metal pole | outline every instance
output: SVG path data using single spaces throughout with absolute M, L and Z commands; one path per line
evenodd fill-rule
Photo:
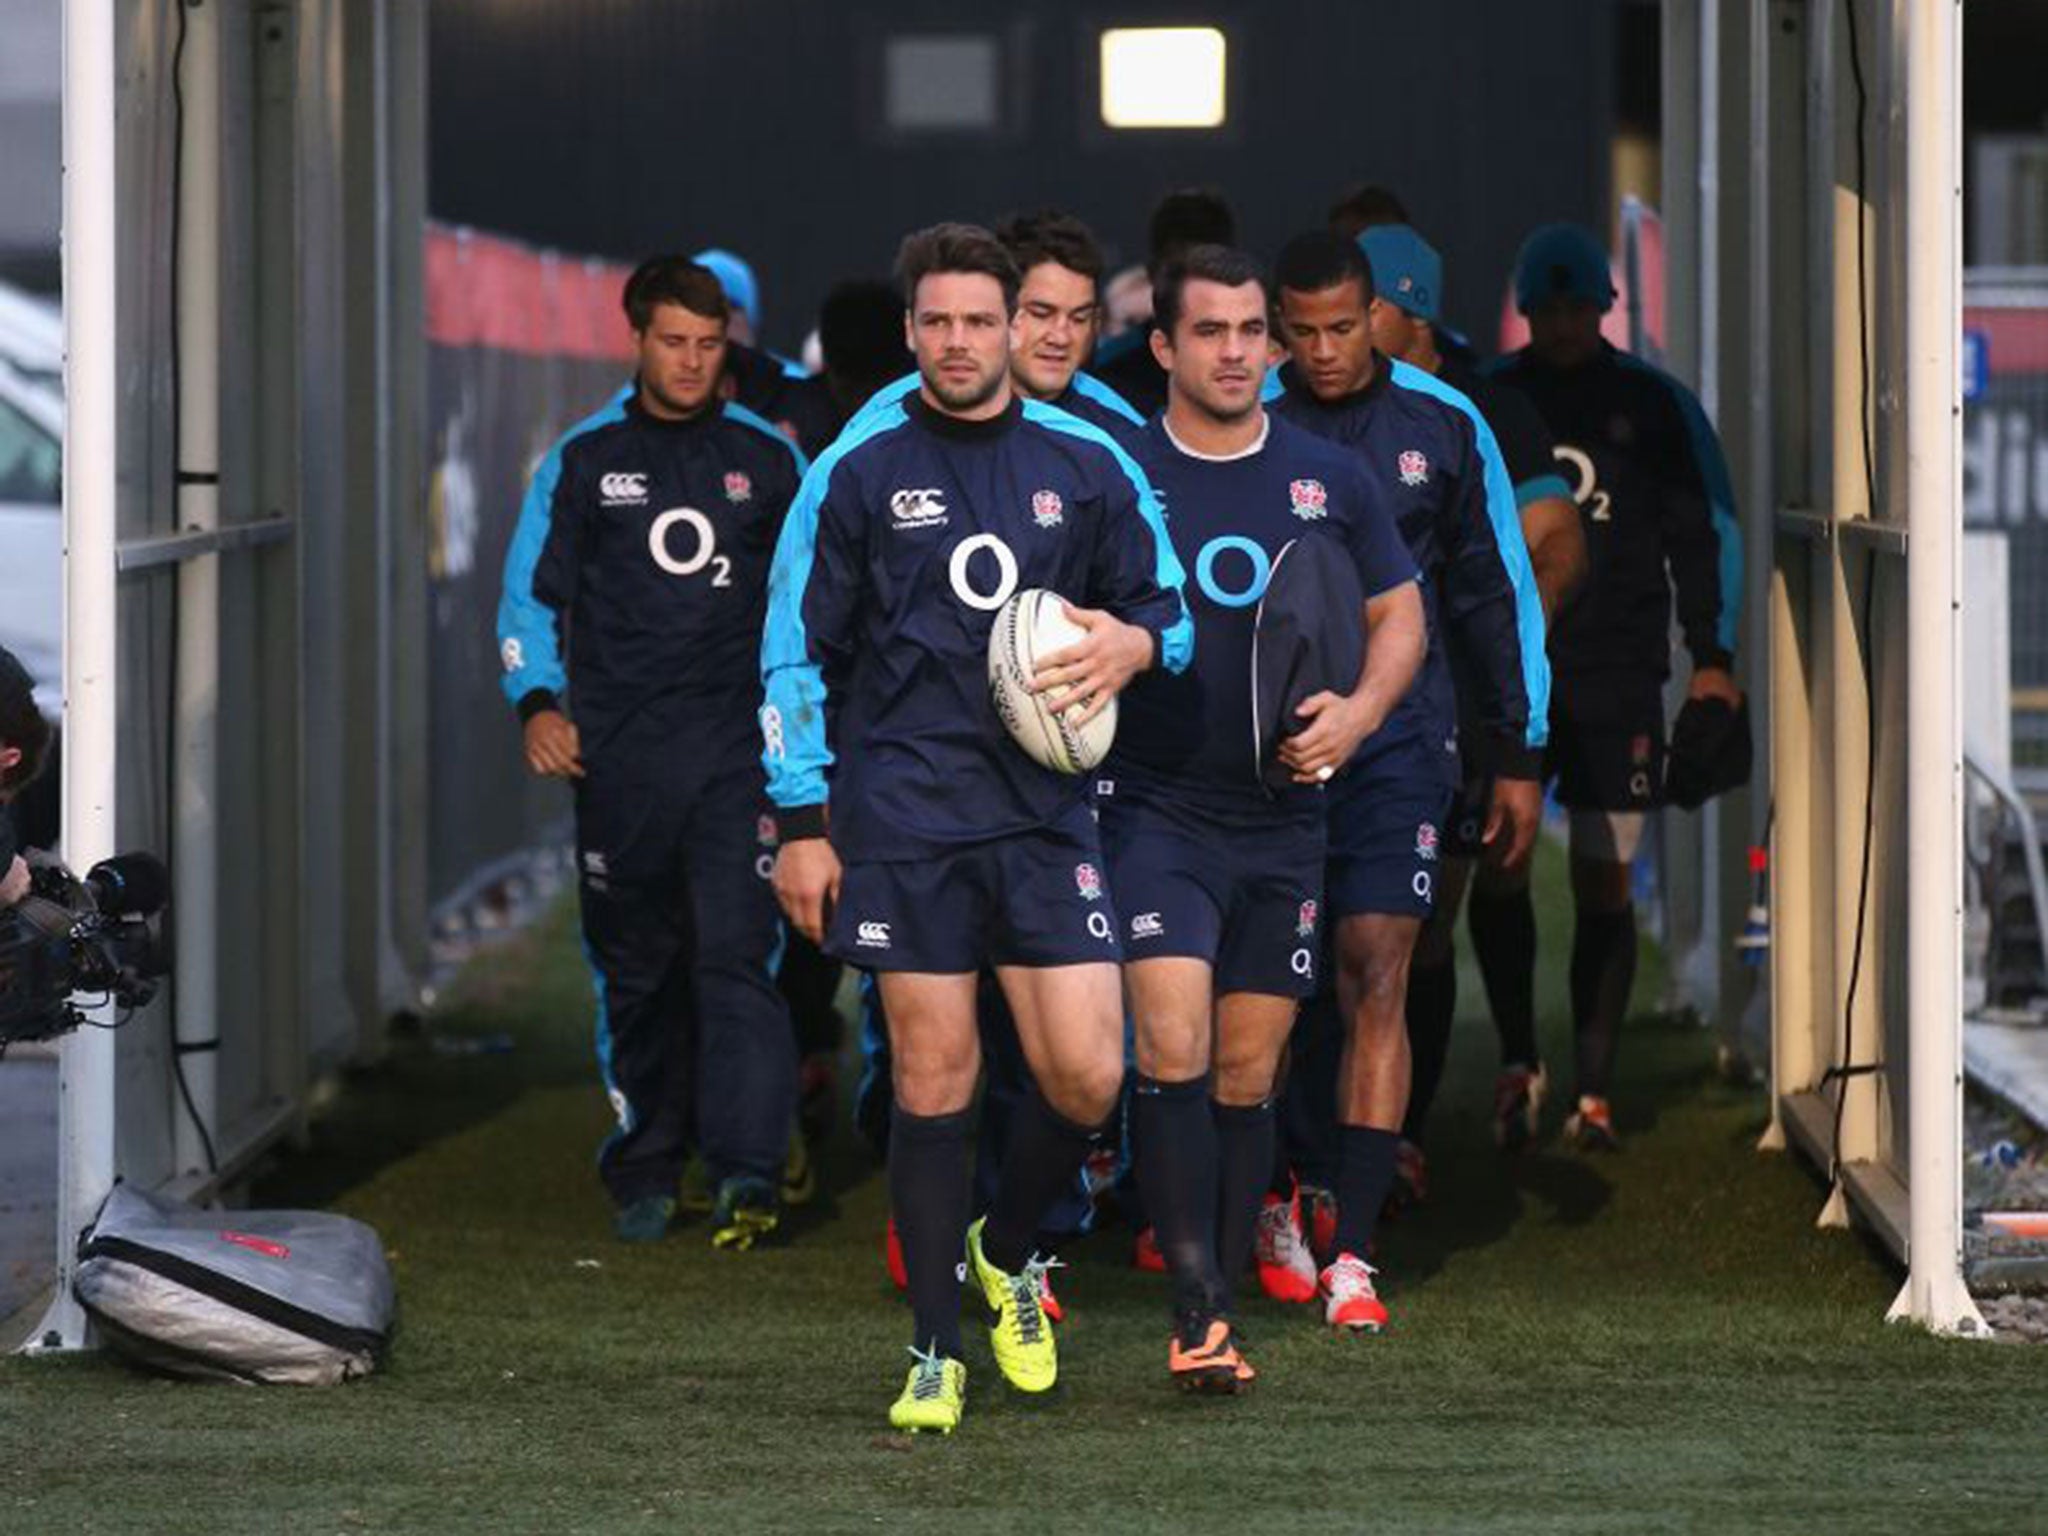
M 1907 772 L 1909 1077 L 1908 1084 L 1909 1180 L 1908 1279 L 1889 1312 L 1940 1333 L 1984 1335 L 1987 1331 L 1961 1276 L 1961 1051 L 1962 793 L 1958 556 L 1961 500 L 1961 408 L 1957 353 L 1961 329 L 1960 0 L 1908 0 L 1905 96 L 1907 595 Z
M 64 452 L 64 855 L 79 870 L 114 852 L 116 782 L 116 535 L 117 394 L 116 41 L 113 0 L 65 0 L 63 14 L 63 269 L 66 413 Z M 86 1028 L 64 1037 L 60 1054 L 57 1292 L 30 1350 L 77 1349 L 87 1344 L 87 1319 L 70 1292 L 76 1234 L 98 1209 L 115 1178 L 115 1041 L 108 1030 Z
M 193 1106 L 176 1111 L 175 1154 L 179 1172 L 207 1171 L 208 1145 L 218 1145 L 217 1078 L 219 1023 L 217 926 L 219 869 L 217 731 L 219 696 L 220 625 L 218 553 L 184 560 L 177 574 L 173 843 L 175 963 L 173 1045 Z M 182 532 L 211 532 L 219 526 L 219 453 L 220 6 L 186 4 L 182 124 L 180 134 L 178 290 L 175 296 L 178 333 L 178 523 Z

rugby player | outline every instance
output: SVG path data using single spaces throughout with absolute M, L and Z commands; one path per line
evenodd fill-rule
M 1099 287 L 1104 264 L 1099 247 L 1084 223 L 1058 210 L 1046 210 L 1005 219 L 995 230 L 1019 269 L 1020 285 L 1011 341 L 1011 387 L 1020 397 L 1052 404 L 1102 429 L 1128 451 L 1137 450 L 1143 418 L 1102 382 L 1083 371 L 1094 349 L 1102 314 Z M 993 1193 L 1012 1111 L 1029 1086 L 1029 1075 L 1013 1043 L 1014 1030 L 998 988 L 985 977 L 980 1011 L 987 1080 L 979 1125 L 975 1188 L 984 1203 Z M 1045 1216 L 1042 1248 L 1051 1253 L 1059 1239 L 1086 1233 L 1094 1219 L 1093 1191 L 1086 1171 Z M 861 1040 L 865 1061 L 861 1092 L 866 1099 L 882 1091 L 888 1076 L 886 1020 L 870 993 L 864 1013 Z M 914 372 L 879 391 L 872 409 L 879 410 L 921 388 L 921 376 Z M 883 1249 L 893 1279 L 903 1280 L 900 1237 L 891 1225 Z M 1064 1311 L 1048 1280 L 1041 1299 L 1055 1322 L 1063 1320 Z M 878 1107 L 869 1102 L 864 1119 L 870 1124 L 881 1122 Z
M 1376 735 L 1331 792 L 1327 905 L 1336 922 L 1336 992 L 1345 1038 L 1337 1083 L 1334 1255 L 1317 1280 L 1331 1324 L 1375 1331 L 1387 1320 L 1366 1259 L 1390 1184 L 1411 1078 L 1404 998 L 1411 953 L 1432 906 L 1445 815 L 1458 779 L 1458 729 L 1444 635 L 1454 631 L 1473 664 L 1474 702 L 1494 780 L 1492 808 L 1505 858 L 1526 859 L 1540 807 L 1537 765 L 1544 717 L 1528 708 L 1547 689 L 1541 614 L 1506 475 L 1490 431 L 1468 400 L 1424 373 L 1380 356 L 1371 343 L 1372 274 L 1356 242 L 1322 229 L 1291 240 L 1275 265 L 1280 315 L 1291 356 L 1282 373 L 1278 412 L 1351 450 L 1402 531 L 1420 572 L 1429 613 L 1430 644 L 1422 675 L 1395 718 Z M 1289 1260 L 1300 1261 L 1297 1216 Z
M 1433 375 L 1472 400 L 1495 435 L 1513 488 L 1518 516 L 1546 623 L 1584 576 L 1585 547 L 1577 513 L 1541 417 L 1527 398 L 1480 375 L 1438 343 L 1444 268 L 1435 248 L 1406 223 L 1369 226 L 1358 238 L 1374 276 L 1376 295 L 1369 309 L 1373 344 L 1385 355 Z M 1414 1077 L 1397 1162 L 1397 1188 L 1418 1202 L 1427 1190 L 1422 1132 L 1442 1073 L 1456 1004 L 1455 925 L 1464 894 L 1472 884 L 1471 923 L 1476 934 L 1510 924 L 1528 907 L 1517 895 L 1523 881 L 1520 864 L 1481 856 L 1500 848 L 1490 816 L 1490 766 L 1475 748 L 1483 733 L 1468 710 L 1461 710 L 1462 781 L 1444 832 L 1445 855 L 1433 912 L 1422 928 L 1411 968 L 1406 1009 Z M 1495 1137 L 1505 1149 L 1522 1145 L 1535 1130 L 1545 1082 L 1534 1034 L 1533 975 L 1482 971 L 1498 1026 L 1503 1054 L 1493 1109 Z M 1450 653 L 1461 706 L 1475 691 L 1455 642 Z M 1548 701 L 1531 698 L 1532 714 L 1546 709 Z M 1497 958 L 1498 948 L 1482 951 L 1482 959 Z
M 1011 255 L 986 229 L 945 223 L 908 237 L 899 260 L 920 390 L 851 425 L 807 476 L 777 550 L 763 654 L 762 750 L 780 828 L 775 887 L 790 920 L 835 955 L 873 970 L 888 1019 L 895 1097 L 888 1175 L 908 1276 L 916 1357 L 890 1418 L 897 1428 L 952 1431 L 966 1392 L 959 1317 L 961 1259 L 994 1316 L 990 1343 L 1003 1376 L 1023 1391 L 1046 1391 L 1058 1376 L 1055 1344 L 1040 1303 L 1034 1236 L 1043 1213 L 1075 1176 L 1114 1105 L 1123 1074 L 1118 935 L 1084 780 L 1043 769 L 1009 739 L 989 696 L 986 647 L 995 612 L 1019 588 L 1060 591 L 1086 638 L 1042 660 L 1034 685 L 1058 690 L 1086 720 L 1147 667 L 1185 668 L 1192 642 L 1178 563 L 1143 473 L 1100 429 L 1013 391 L 1009 352 L 1019 280 Z M 966 1167 L 979 1054 L 974 1007 L 977 972 L 995 966 L 1038 1090 L 1014 1115 L 994 1205 L 971 1226 Z
M 1575 914 L 1569 981 L 1575 1030 L 1575 1107 L 1564 1127 L 1569 1141 L 1593 1150 L 1617 1146 L 1610 1093 L 1618 1036 L 1632 990 L 1637 948 L 1631 870 L 1649 814 L 1662 802 L 1665 751 L 1664 682 L 1669 677 L 1673 607 L 1691 662 L 1689 698 L 1742 702 L 1732 670 L 1738 631 L 1742 554 L 1730 480 L 1716 436 L 1695 396 L 1668 375 L 1602 339 L 1599 323 L 1616 296 L 1605 251 L 1589 230 L 1555 223 L 1531 232 L 1517 258 L 1514 300 L 1531 325 L 1531 343 L 1496 364 L 1494 377 L 1526 394 L 1544 417 L 1578 508 L 1590 562 L 1586 583 L 1557 613 L 1549 644 L 1555 675 L 1547 766 L 1570 817 L 1570 862 Z M 1534 972 L 1535 928 L 1525 878 L 1509 893 L 1522 910 L 1513 927 L 1473 939 L 1490 966 L 1525 977 Z
M 596 980 L 599 1066 L 618 1121 L 598 1160 L 621 1240 L 652 1241 L 667 1232 L 692 1131 L 714 1188 L 714 1242 L 743 1249 L 778 1224 L 778 1188 L 794 1111 L 796 1051 L 788 1012 L 770 974 L 781 931 L 764 855 L 771 840 L 755 746 L 752 659 L 760 644 L 770 558 L 805 465 L 798 450 L 762 418 L 720 397 L 730 305 L 712 273 L 680 256 L 645 261 L 625 284 L 624 303 L 639 349 L 634 388 L 572 428 L 544 457 L 533 476 L 507 556 L 497 625 L 506 695 L 519 712 L 530 769 L 573 784 L 583 937 Z
M 1274 1077 L 1301 998 L 1314 988 L 1326 816 L 1322 786 L 1393 713 L 1421 664 L 1426 638 L 1414 562 L 1355 458 L 1260 406 L 1269 347 L 1269 295 L 1257 264 L 1238 250 L 1202 245 L 1166 262 L 1155 289 L 1153 352 L 1170 379 L 1167 410 L 1146 428 L 1140 458 L 1192 559 L 1196 662 L 1185 674 L 1141 676 L 1124 695 L 1116 742 L 1096 784 L 1103 844 L 1125 931 L 1125 987 L 1137 1034 L 1134 1118 L 1138 1181 L 1172 1280 L 1174 1320 L 1167 1367 L 1184 1388 L 1237 1392 L 1254 1376 L 1233 1333 L 1232 1281 L 1244 1271 L 1275 1151 Z M 1279 749 L 1295 783 L 1277 795 L 1268 789 L 1249 733 L 1254 622 L 1271 568 L 1294 540 L 1337 539 L 1359 570 L 1368 640 L 1365 669 L 1346 692 L 1318 691 L 1299 707 L 1306 726 Z
M 1149 216 L 1147 274 L 1155 280 L 1169 259 L 1197 245 L 1212 244 L 1229 247 L 1236 243 L 1235 215 L 1220 193 L 1209 188 L 1183 188 L 1164 194 Z M 1166 404 L 1166 377 L 1150 347 L 1150 326 L 1133 326 L 1102 347 L 1096 360 L 1096 372 L 1107 385 L 1145 417 L 1157 414 Z

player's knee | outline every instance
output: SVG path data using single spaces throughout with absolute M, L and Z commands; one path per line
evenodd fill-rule
M 1212 1076 L 1212 1094 L 1218 1102 L 1232 1106 L 1255 1105 L 1270 1097 L 1275 1087 L 1278 1062 L 1267 1053 L 1247 1050 L 1234 1051 L 1219 1049 Z
M 1108 1059 L 1098 1062 L 1076 1063 L 1063 1070 L 1050 1073 L 1040 1085 L 1041 1094 L 1055 1111 L 1076 1124 L 1094 1126 L 1107 1120 L 1116 1103 L 1123 1082 L 1123 1070 L 1120 1060 Z
M 923 1049 L 913 1052 L 897 1052 L 892 1059 L 892 1084 L 897 1101 L 904 1110 L 917 1115 L 944 1115 L 964 1109 L 971 1102 L 979 1069 L 978 1053 L 971 1047 L 965 1050 Z

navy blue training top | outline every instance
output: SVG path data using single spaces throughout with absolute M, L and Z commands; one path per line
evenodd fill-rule
M 1255 617 L 1275 560 L 1288 543 L 1303 536 L 1335 538 L 1349 551 L 1368 598 L 1416 579 L 1414 562 L 1354 456 L 1268 412 L 1267 429 L 1254 449 L 1228 458 L 1203 457 L 1177 444 L 1161 417 L 1144 430 L 1138 459 L 1163 502 L 1190 575 L 1186 595 L 1195 633 L 1195 663 L 1181 675 L 1149 673 L 1136 679 L 1122 696 L 1116 740 L 1101 775 L 1140 792 L 1232 820 L 1271 821 L 1276 799 L 1262 786 L 1252 726 L 1251 663 Z M 1279 795 L 1280 812 L 1320 816 L 1323 800 L 1315 786 L 1298 785 Z
M 760 664 L 766 699 L 760 712 L 769 792 L 790 826 L 803 826 L 830 797 L 830 840 L 848 860 L 905 860 L 1046 825 L 1083 798 L 1088 781 L 1043 769 L 1011 741 L 990 700 L 986 647 L 996 613 L 1016 590 L 1045 587 L 1078 606 L 1103 608 L 1155 635 L 1155 662 L 1177 672 L 1189 663 L 1193 632 L 1182 597 L 1182 571 L 1151 488 L 1135 462 L 1102 431 L 1053 406 L 1018 399 L 994 419 L 968 422 L 937 411 L 915 393 L 858 417 L 805 477 L 776 553 Z
M 1540 748 L 1547 742 L 1548 668 L 1544 655 L 1542 610 L 1506 469 L 1488 426 L 1470 400 L 1420 370 L 1377 354 L 1373 377 L 1363 390 L 1326 404 L 1301 385 L 1290 363 L 1280 371 L 1281 392 L 1274 409 L 1308 429 L 1352 451 L 1364 468 L 1368 483 L 1399 526 L 1422 578 L 1430 647 L 1415 685 L 1393 718 L 1369 741 L 1360 761 L 1405 761 L 1449 786 L 1458 780 L 1458 709 L 1443 639 L 1447 628 L 1456 629 L 1481 694 L 1470 703 L 1488 738 L 1481 746 L 1495 771 L 1535 778 Z
M 670 740 L 676 731 L 753 709 L 770 559 L 806 465 L 800 451 L 764 419 L 732 403 L 680 422 L 649 416 L 626 391 L 560 438 L 535 469 L 508 551 L 497 621 L 504 690 L 523 718 L 555 705 L 567 687 L 584 756 L 597 759 Z

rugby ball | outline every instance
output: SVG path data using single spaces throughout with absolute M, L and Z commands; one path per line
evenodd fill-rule
M 1013 739 L 1036 762 L 1059 773 L 1073 775 L 1088 772 L 1101 763 L 1109 751 L 1116 730 L 1117 704 L 1115 698 L 1087 724 L 1075 727 L 1062 712 L 1062 706 L 1077 706 L 1069 688 L 1038 695 L 1028 687 L 1040 659 L 1083 639 L 1086 632 L 1067 617 L 1060 596 L 1048 590 L 1033 588 L 1016 592 L 998 611 L 989 637 L 988 662 L 990 695 L 997 714 Z

